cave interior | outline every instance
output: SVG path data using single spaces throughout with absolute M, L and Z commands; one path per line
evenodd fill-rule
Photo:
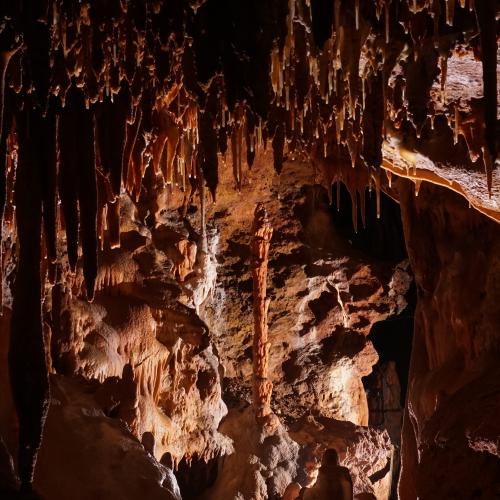
M 51 500 L 395 500 L 500 499 L 500 131 L 499 118 L 500 4 L 495 0 L 4 0 L 0 1 L 0 498 Z

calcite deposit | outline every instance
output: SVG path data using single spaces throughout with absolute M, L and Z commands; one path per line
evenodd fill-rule
M 495 0 L 27 0 L 0 2 L 0 497 L 45 499 L 142 498 L 235 500 L 328 497 L 343 489 L 346 498 L 404 499 L 495 498 L 500 494 L 498 355 L 500 206 L 498 61 L 500 10 Z
M 270 344 L 268 340 L 268 313 L 270 300 L 266 297 L 267 293 L 267 276 L 270 242 L 273 232 L 268 219 L 264 205 L 258 204 L 255 210 L 254 219 L 252 227 L 251 256 L 252 261 L 253 301 L 254 329 L 252 359 L 253 357 L 253 404 L 255 408 L 257 422 L 270 425 L 272 411 L 270 406 L 272 393 L 272 383 L 269 377 L 269 356 Z

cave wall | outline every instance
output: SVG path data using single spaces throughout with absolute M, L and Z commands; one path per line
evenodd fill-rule
M 476 498 L 495 498 L 500 488 L 500 462 L 497 419 L 500 408 L 500 383 L 498 362 L 500 330 L 500 226 L 468 206 L 466 200 L 443 188 L 425 182 L 416 196 L 414 183 L 402 180 L 399 185 L 402 216 L 408 252 L 418 291 L 408 393 L 402 436 L 402 470 L 399 486 L 401 499 Z

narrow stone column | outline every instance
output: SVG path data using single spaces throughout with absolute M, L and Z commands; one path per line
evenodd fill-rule
M 256 207 L 254 214 L 254 220 L 252 230 L 253 235 L 251 245 L 251 265 L 253 281 L 253 303 L 254 325 L 253 354 L 253 401 L 257 423 L 265 424 L 272 413 L 270 404 L 272 392 L 272 383 L 268 378 L 269 351 L 267 315 L 270 300 L 266 296 L 268 261 L 269 248 L 273 230 L 267 217 L 267 212 L 260 202 Z

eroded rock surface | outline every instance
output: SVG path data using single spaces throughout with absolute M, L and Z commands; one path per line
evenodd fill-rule
M 498 341 L 500 318 L 499 260 L 500 226 L 469 208 L 463 199 L 438 187 L 424 184 L 417 198 L 411 185 L 405 184 L 401 188 L 401 207 L 410 260 L 415 273 L 418 295 L 408 397 L 403 429 L 402 472 L 399 488 L 402 498 L 436 499 L 441 498 L 495 498 L 500 490 L 500 459 L 498 453 L 498 427 L 497 418 L 500 401 L 498 390 Z
M 371 343 L 365 339 L 374 323 L 401 311 L 406 305 L 404 296 L 411 282 L 407 262 L 395 263 L 374 260 L 353 249 L 347 241 L 335 232 L 325 190 L 312 184 L 309 167 L 301 162 L 287 163 L 281 177 L 274 177 L 264 157 L 258 157 L 241 193 L 222 192 L 215 208 L 215 222 L 219 229 L 217 256 L 219 273 L 213 303 L 206 308 L 205 317 L 213 332 L 227 377 L 241 380 L 248 385 L 251 380 L 251 342 L 252 338 L 250 252 L 251 217 L 244 219 L 244 214 L 251 214 L 254 199 L 264 199 L 269 218 L 274 230 L 269 259 L 269 305 L 270 372 L 273 376 L 275 409 L 286 415 L 298 417 L 311 411 L 326 416 L 364 425 L 368 424 L 366 397 L 361 378 L 369 374 L 378 357 Z M 285 180 L 294 178 L 294 184 Z

